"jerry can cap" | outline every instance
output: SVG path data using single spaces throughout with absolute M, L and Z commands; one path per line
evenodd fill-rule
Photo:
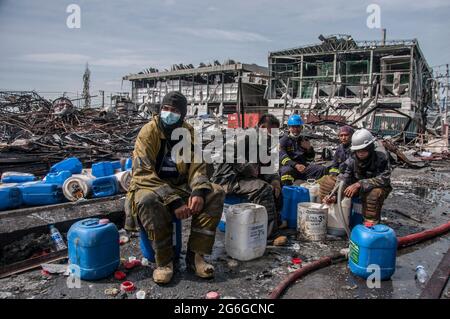
M 380 224 L 377 224 L 372 227 L 374 231 L 380 233 L 387 232 L 391 229 L 388 226 Z
M 100 224 L 98 218 L 89 218 L 84 220 L 83 219 L 80 223 L 80 226 L 83 227 L 87 228 L 91 228 L 103 226 L 106 224 Z

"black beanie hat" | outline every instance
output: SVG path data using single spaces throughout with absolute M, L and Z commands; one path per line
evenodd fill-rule
M 161 104 L 161 108 L 166 105 L 169 105 L 176 108 L 181 114 L 181 116 L 180 120 L 184 119 L 187 113 L 187 100 L 186 98 L 181 92 L 177 91 L 172 91 L 165 95 L 163 99 Z

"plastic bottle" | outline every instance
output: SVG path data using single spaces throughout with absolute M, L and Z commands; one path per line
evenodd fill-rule
M 416 268 L 416 274 L 415 278 L 421 283 L 425 283 L 427 281 L 428 277 L 428 275 L 425 270 L 423 266 L 422 265 L 418 265 Z
M 57 228 L 53 225 L 50 226 L 50 231 L 51 237 L 55 244 L 56 248 L 58 251 L 62 250 L 67 249 L 67 247 L 60 233 Z

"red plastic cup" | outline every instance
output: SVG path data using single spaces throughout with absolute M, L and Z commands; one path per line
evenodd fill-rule
M 211 291 L 207 293 L 206 298 L 207 299 L 218 299 L 220 298 L 220 294 L 219 293 L 214 291 Z
M 124 272 L 120 271 L 116 271 L 114 274 L 115 279 L 120 280 L 122 280 L 126 278 L 126 274 Z
M 130 292 L 135 290 L 136 288 L 134 284 L 130 281 L 124 281 L 121 285 L 121 290 L 126 292 Z

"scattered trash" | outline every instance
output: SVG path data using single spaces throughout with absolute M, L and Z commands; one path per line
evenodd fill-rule
M 229 268 L 235 268 L 239 265 L 238 261 L 234 259 L 230 259 L 227 264 Z
M 122 283 L 120 287 L 121 287 L 121 291 L 128 292 L 134 291 L 136 288 L 133 282 L 130 281 L 126 281 Z
M 299 267 L 288 267 L 287 269 L 289 273 L 291 273 L 299 269 L 297 268 Z
M 220 298 L 220 294 L 219 293 L 214 291 L 211 291 L 206 294 L 206 299 L 218 299 Z
M 138 266 L 141 266 L 141 262 L 142 261 L 134 259 L 136 260 L 129 261 L 124 263 L 124 265 L 125 269 L 129 270 L 134 268 Z
M 119 240 L 120 245 L 122 245 L 129 242 L 129 237 L 124 235 L 123 235 L 121 236 L 120 237 L 120 242 Z
M 139 290 L 141 291 L 136 292 L 136 299 L 145 299 L 146 295 L 146 292 L 143 290 Z
M 132 256 L 131 255 L 128 259 L 129 262 L 134 262 L 136 259 L 136 257 Z
M 50 276 L 50 272 L 49 272 L 45 270 L 41 270 L 41 275 L 49 277 L 47 276 Z
M 357 288 L 358 286 L 356 284 L 352 286 L 347 285 L 343 286 L 342 285 L 342 289 L 351 290 L 353 290 Z
M 143 257 L 141 260 L 141 265 L 144 266 L 148 266 L 149 264 L 149 262 L 147 258 Z
M 270 271 L 266 270 L 264 270 L 264 271 L 256 276 L 256 279 L 259 280 L 266 278 L 269 278 L 273 276 L 273 275 Z
M 53 225 L 50 225 L 50 234 L 53 241 L 58 251 L 62 250 L 67 249 L 67 247 L 60 233 L 57 228 Z
M 113 296 L 117 296 L 120 292 L 120 290 L 116 288 L 107 288 L 106 290 L 105 288 L 104 294 L 106 295 Z
M 120 236 L 125 235 L 123 236 L 127 235 L 127 231 L 126 230 L 122 228 L 122 229 L 119 230 L 119 234 Z
M 302 259 L 298 258 L 292 258 L 292 263 L 297 265 L 302 263 L 303 262 Z
M 428 278 L 428 275 L 426 271 L 425 270 L 424 266 L 420 265 L 419 264 L 416 268 L 416 272 L 415 279 L 421 283 L 423 283 L 422 284 L 426 282 Z
M 292 246 L 292 250 L 293 249 L 297 251 L 301 250 L 300 249 L 300 245 L 297 243 L 296 243 Z
M 120 280 L 122 280 L 126 278 L 126 274 L 124 272 L 120 271 L 116 271 L 114 274 L 115 279 Z
M 52 274 L 64 274 L 68 273 L 68 265 L 56 264 L 41 264 L 42 269 L 47 273 Z

